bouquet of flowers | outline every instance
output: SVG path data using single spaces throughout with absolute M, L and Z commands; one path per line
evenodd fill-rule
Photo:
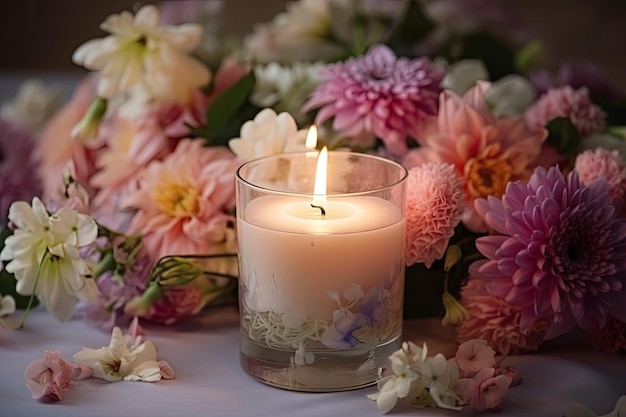
M 504 6 L 481 0 L 303 0 L 293 1 L 272 21 L 258 26 L 244 39 L 224 41 L 219 32 L 220 1 L 167 1 L 110 16 L 100 26 L 108 35 L 80 45 L 72 60 L 93 72 L 80 80 L 69 101 L 53 112 L 59 93 L 28 84 L 13 102 L 3 104 L 0 124 L 2 253 L 2 314 L 40 302 L 62 321 L 78 314 L 108 330 L 137 316 L 168 325 L 196 314 L 206 306 L 235 300 L 237 271 L 234 175 L 239 164 L 253 158 L 303 148 L 308 126 L 318 126 L 320 146 L 372 153 L 400 162 L 408 169 L 405 313 L 443 315 L 442 324 L 456 325 L 459 343 L 480 339 L 501 355 L 537 350 L 541 343 L 578 327 L 587 329 L 596 347 L 609 352 L 626 352 L 626 180 L 625 143 L 626 101 L 591 64 L 565 64 L 555 77 L 536 66 L 543 49 Z M 403 354 L 417 358 L 414 345 Z

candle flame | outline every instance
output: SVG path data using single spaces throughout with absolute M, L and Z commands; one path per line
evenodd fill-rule
M 316 148 L 317 142 L 317 130 L 316 125 L 312 125 L 309 129 L 307 135 L 305 143 L 305 147 L 312 150 Z
M 326 207 L 327 179 L 328 151 L 325 145 L 320 152 L 318 156 L 316 170 L 316 174 L 314 188 L 314 203 L 322 207 Z

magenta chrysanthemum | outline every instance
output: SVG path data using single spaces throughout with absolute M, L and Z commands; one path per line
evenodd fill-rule
M 418 127 L 427 116 L 436 115 L 439 95 L 441 89 L 440 84 L 445 72 L 436 66 L 427 58 L 410 59 L 397 57 L 388 47 L 380 45 L 371 48 L 364 57 L 352 58 L 344 62 L 330 65 L 321 72 L 322 81 L 304 106 L 304 111 L 320 108 L 316 118 L 316 123 L 320 124 L 334 116 L 333 128 L 360 143 L 370 141 L 377 137 L 381 139 L 392 154 L 403 155 L 408 150 L 407 136 L 416 137 Z
M 608 192 L 608 183 L 602 179 L 587 186 L 582 185 L 576 172 L 571 172 L 566 180 L 556 166 L 548 170 L 538 167 L 528 182 L 510 182 L 502 199 L 492 197 L 477 200 L 474 205 L 480 217 L 494 230 L 494 234 L 476 239 L 477 248 L 487 259 L 478 261 L 471 265 L 469 274 L 484 280 L 489 293 L 503 298 L 507 302 L 522 307 L 520 326 L 522 332 L 528 333 L 539 319 L 551 321 L 546 338 L 555 337 L 569 330 L 576 324 L 585 328 L 593 318 L 603 325 L 608 313 L 626 320 L 626 219 L 617 217 L 616 209 Z
M 429 163 L 410 169 L 407 184 L 407 200 L 406 211 L 407 215 L 406 252 L 406 264 L 410 266 L 421 261 L 429 268 L 436 259 L 440 259 L 445 252 L 450 238 L 454 233 L 454 228 L 459 224 L 461 213 L 462 189 L 462 180 L 456 175 L 454 166 L 450 164 L 442 164 Z
M 39 182 L 36 173 L 37 163 L 33 157 L 35 148 L 35 137 L 27 130 L 0 119 L 0 223 L 4 223 L 7 218 L 9 207 L 14 201 L 21 200 L 29 201 L 35 196 L 40 194 Z
M 605 113 L 597 106 L 592 103 L 588 96 L 588 91 L 585 87 L 575 90 L 569 86 L 563 86 L 556 88 L 551 88 L 534 103 L 525 113 L 525 119 L 529 127 L 533 130 L 537 130 L 545 127 L 551 120 L 561 117 L 568 117 L 577 129 L 581 136 L 586 137 L 598 132 L 605 128 Z

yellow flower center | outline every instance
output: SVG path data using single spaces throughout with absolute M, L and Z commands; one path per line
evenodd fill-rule
M 164 212 L 173 217 L 188 217 L 196 214 L 199 210 L 198 194 L 197 189 L 189 185 L 174 183 L 167 183 L 154 189 L 151 194 L 152 199 L 156 202 L 157 206 Z
M 472 160 L 468 162 L 468 166 L 466 178 L 469 185 L 475 192 L 484 197 L 491 195 L 501 197 L 504 193 L 506 187 L 512 176 L 512 168 L 508 162 L 498 158 L 486 157 Z

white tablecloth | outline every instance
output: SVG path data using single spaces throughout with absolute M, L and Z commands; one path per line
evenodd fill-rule
M 375 402 L 366 398 L 366 394 L 374 392 L 375 387 L 340 393 L 304 393 L 287 391 L 267 386 L 251 378 L 239 367 L 239 333 L 237 312 L 231 309 L 208 312 L 193 321 L 173 327 L 144 326 L 148 338 L 154 341 L 159 351 L 159 359 L 168 361 L 176 373 L 176 378 L 155 383 L 129 382 L 108 383 L 94 378 L 74 382 L 60 403 L 43 403 L 33 400 L 25 384 L 23 372 L 29 362 L 39 357 L 44 349 L 56 349 L 68 361 L 83 347 L 98 348 L 109 344 L 110 335 L 92 327 L 79 319 L 62 324 L 42 310 L 32 311 L 25 328 L 10 333 L 0 341 L 0 417 L 34 416 L 170 417 L 187 416 L 316 416 L 379 416 Z M 541 353 L 507 358 L 508 363 L 517 367 L 523 376 L 523 383 L 510 389 L 498 415 L 527 417 L 558 416 L 574 401 L 584 403 L 600 414 L 610 411 L 620 395 L 626 393 L 626 357 L 596 353 L 573 345 L 547 344 Z M 449 329 L 441 328 L 436 320 L 410 320 L 405 323 L 405 338 L 420 343 L 427 341 L 431 354 L 440 351 L 454 353 L 454 344 Z M 392 410 L 391 415 L 441 416 L 472 415 L 468 410 L 459 413 L 442 410 L 418 410 L 403 404 Z

